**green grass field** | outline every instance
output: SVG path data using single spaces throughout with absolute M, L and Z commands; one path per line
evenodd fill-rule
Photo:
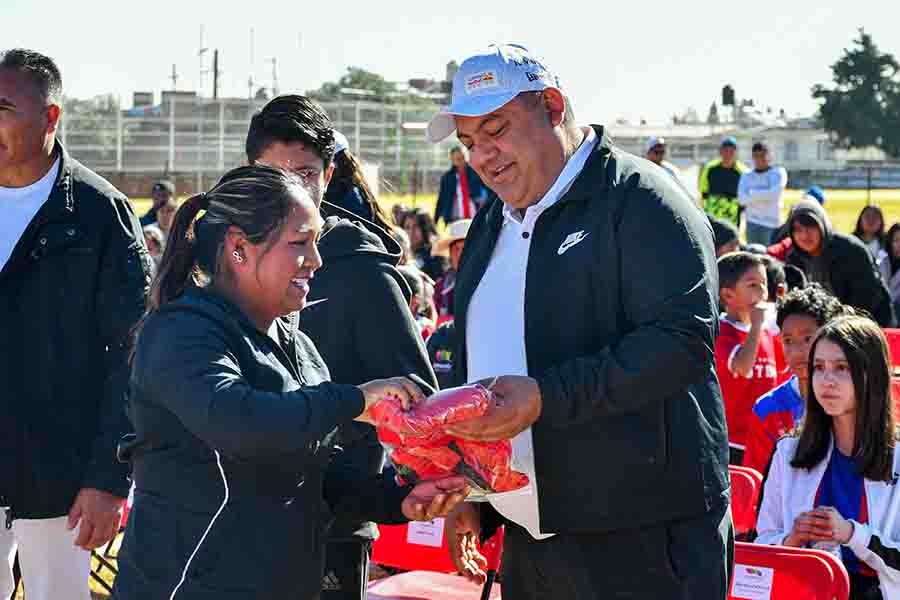
M 852 233 L 860 212 L 867 202 L 867 192 L 863 190 L 826 190 L 826 209 L 831 218 L 836 230 L 843 233 Z M 885 216 L 886 228 L 896 222 L 900 222 L 900 189 L 894 190 L 872 190 L 871 195 L 871 202 L 881 207 Z M 392 206 L 398 203 L 423 208 L 433 213 L 437 195 L 420 195 L 415 198 L 409 195 L 385 194 L 379 200 L 383 208 L 389 212 Z M 151 205 L 150 199 L 132 199 L 138 215 L 143 214 Z M 786 194 L 786 209 L 802 197 L 802 192 L 798 190 L 789 190 Z

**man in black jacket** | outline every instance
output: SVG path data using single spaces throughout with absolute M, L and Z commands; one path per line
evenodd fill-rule
M 454 434 L 477 440 L 512 439 L 514 462 L 532 480 L 526 493 L 492 498 L 489 504 L 466 504 L 447 520 L 447 535 L 458 568 L 474 580 L 483 577 L 483 562 L 469 550 L 473 538 L 506 523 L 503 593 L 515 599 L 588 598 L 725 599 L 734 541 L 729 509 L 728 454 L 724 411 L 714 366 L 713 347 L 717 333 L 718 283 L 712 232 L 706 218 L 672 177 L 615 147 L 601 126 L 580 129 L 554 75 L 523 47 L 499 45 L 464 61 L 454 82 L 451 107 L 433 118 L 426 133 L 433 142 L 455 133 L 470 152 L 472 165 L 499 198 L 479 213 L 469 231 L 456 285 L 456 345 L 453 354 L 454 383 L 495 380 L 496 403 L 483 418 L 449 429 Z
M 461 146 L 454 146 L 450 151 L 451 168 L 441 176 L 439 191 L 434 218 L 436 225 L 441 219 L 448 225 L 452 222 L 462 219 L 471 219 L 484 204 L 486 196 L 486 190 L 476 171 L 469 165 L 464 150 Z
M 54 138 L 60 117 L 61 77 L 52 59 L 31 51 L 16 49 L 0 55 L 0 349 L 0 506 L 0 555 L 7 557 L 17 546 L 29 600 L 69 598 L 89 599 L 90 550 L 107 542 L 117 533 L 123 501 L 129 490 L 126 467 L 116 461 L 116 443 L 130 430 L 126 416 L 124 392 L 128 374 L 126 344 L 129 331 L 143 313 L 150 265 L 139 224 L 126 198 L 108 183 L 72 159 Z M 0 597 L 8 597 L 13 587 L 8 565 L 0 567 Z

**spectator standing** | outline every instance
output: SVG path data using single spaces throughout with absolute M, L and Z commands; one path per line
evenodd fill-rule
M 466 153 L 462 146 L 456 145 L 450 151 L 451 168 L 441 178 L 439 192 L 433 221 L 438 224 L 442 220 L 448 225 L 454 221 L 462 219 L 471 219 L 484 203 L 486 199 L 486 190 L 484 185 L 476 172 L 468 163 Z
M 885 249 L 885 223 L 882 210 L 878 206 L 872 205 L 868 205 L 862 209 L 857 221 L 853 234 L 856 237 L 865 245 L 876 261 L 880 260 L 882 251 Z
M 752 147 L 754 169 L 741 174 L 738 192 L 738 203 L 745 209 L 746 219 L 746 235 L 748 243 L 769 246 L 775 233 L 782 221 L 784 191 L 787 185 L 787 172 L 783 167 L 770 165 L 770 150 L 765 143 L 757 142 Z
M 647 144 L 647 150 L 645 156 L 650 161 L 659 166 L 675 178 L 678 179 L 678 171 L 676 167 L 665 159 L 667 149 L 666 140 L 661 137 L 651 137 Z
M 727 421 L 732 464 L 741 464 L 746 443 L 747 427 L 754 403 L 757 399 L 777 386 L 780 367 L 773 334 L 765 325 L 768 288 L 765 264 L 760 256 L 745 252 L 736 252 L 722 257 L 718 260 L 720 293 L 724 313 L 720 318 L 720 331 L 715 343 L 716 370 L 721 384 Z
M 156 225 L 162 232 L 164 239 L 167 239 L 173 223 L 175 214 L 178 208 L 178 205 L 174 197 L 170 197 L 168 200 L 159 206 L 156 213 L 157 219 Z
M 889 294 L 871 254 L 856 237 L 833 232 L 831 222 L 820 203 L 805 198 L 792 208 L 788 222 L 792 242 L 786 257 L 786 263 L 802 269 L 808 281 L 818 283 L 840 300 L 843 304 L 868 312 L 882 327 L 892 327 L 895 321 L 894 313 Z
M 156 223 L 158 219 L 157 213 L 160 207 L 176 199 L 176 193 L 174 183 L 168 180 L 161 180 L 154 183 L 151 189 L 152 206 L 140 219 L 140 223 L 142 227 Z
M 879 268 L 883 282 L 887 286 L 890 297 L 896 315 L 900 315 L 900 223 L 895 223 L 888 231 L 885 237 L 885 248 L 880 257 L 879 264 Z
M 457 221 L 451 224 L 446 235 L 438 240 L 433 248 L 433 254 L 449 258 L 449 268 L 441 278 L 437 281 L 435 286 L 434 301 L 439 317 L 445 320 L 454 316 L 454 304 L 453 299 L 456 280 L 456 274 L 465 244 L 465 240 L 471 225 L 471 220 L 466 219 Z
M 10 558 L 17 550 L 28 600 L 89 600 L 90 550 L 110 541 L 118 531 L 123 503 L 129 488 L 126 466 L 116 460 L 117 443 L 130 429 L 124 410 L 128 370 L 126 344 L 129 332 L 143 313 L 151 266 L 138 220 L 125 196 L 71 157 L 56 138 L 63 92 L 60 72 L 53 59 L 29 50 L 15 49 L 0 53 L 0 349 L 0 530 L 0 597 L 10 597 L 14 585 Z
M 724 137 L 720 145 L 720 158 L 708 162 L 701 171 L 698 186 L 701 196 L 703 209 L 709 215 L 727 220 L 736 226 L 740 227 L 742 210 L 737 200 L 739 182 L 742 174 L 748 171 L 747 167 L 737 159 L 737 140 L 732 136 Z
M 757 526 L 757 543 L 798 547 L 813 547 L 836 553 L 850 574 L 851 600 L 889 600 L 900 597 L 900 521 L 897 517 L 900 506 L 900 486 L 896 485 L 900 464 L 894 403 L 890 390 L 890 359 L 882 330 L 868 318 L 849 316 L 832 320 L 819 331 L 810 351 L 809 369 L 811 373 L 804 419 L 798 436 L 787 437 L 778 442 L 764 489 Z
M 809 354 L 812 343 L 819 328 L 845 312 L 844 306 L 816 283 L 806 288 L 792 290 L 778 301 L 777 319 L 785 360 L 791 376 L 789 380 L 762 396 L 755 402 L 748 422 L 745 452 L 742 463 L 764 474 L 776 444 L 780 438 L 796 429 L 804 413 L 809 381 Z
M 727 446 L 723 409 L 713 367 L 712 347 L 716 332 L 716 263 L 711 229 L 682 186 L 660 169 L 615 147 L 603 126 L 580 127 L 556 77 L 541 60 L 520 45 L 495 45 L 463 62 L 454 80 L 451 106 L 433 117 L 426 132 L 433 143 L 454 134 L 471 152 L 472 166 L 500 197 L 474 218 L 456 278 L 453 382 L 494 381 L 493 390 L 502 399 L 483 417 L 448 429 L 456 436 L 482 440 L 512 439 L 513 458 L 529 476 L 531 493 L 502 495 L 482 504 L 466 503 L 447 520 L 446 534 L 459 571 L 475 580 L 485 577 L 472 551 L 476 538 L 505 523 L 503 593 L 513 599 L 611 597 L 721 599 L 727 595 L 732 534 L 728 505 Z
M 309 304 L 297 317 L 300 329 L 310 337 L 325 361 L 333 382 L 355 385 L 400 374 L 417 376 L 421 386 L 432 389 L 437 386 L 417 324 L 408 310 L 412 292 L 398 267 L 403 250 L 385 228 L 322 200 L 322 193 L 331 187 L 336 144 L 332 122 L 318 104 L 305 96 L 285 95 L 271 100 L 252 119 L 246 142 L 247 160 L 252 164 L 264 163 L 291 171 L 302 179 L 325 220 L 317 246 L 324 264 L 316 273 L 309 292 Z M 326 572 L 323 581 L 323 600 L 357 599 L 364 595 L 371 544 L 378 534 L 375 524 L 343 517 L 331 526 L 326 554 Z M 343 458 L 361 472 L 374 477 L 382 471 L 385 455 L 372 427 L 365 423 L 352 423 L 340 430 Z M 356 161 L 349 161 L 341 167 L 355 170 L 341 175 L 364 191 L 370 189 Z M 374 218 L 387 225 L 374 206 L 374 197 L 367 192 L 363 199 L 369 204 Z
M 437 229 L 430 215 L 422 209 L 413 209 L 404 216 L 403 226 L 409 238 L 416 266 L 434 281 L 440 280 L 446 269 L 446 262 L 444 258 L 432 255 L 432 247 L 438 237 Z

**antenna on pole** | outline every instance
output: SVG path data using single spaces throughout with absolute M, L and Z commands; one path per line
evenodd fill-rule
M 253 78 L 255 67 L 255 51 L 254 32 L 254 28 L 250 27 L 250 63 L 248 81 L 248 99 L 252 100 L 253 96 L 254 79 Z
M 206 74 L 209 73 L 209 69 L 205 68 L 205 54 L 210 50 L 204 44 L 204 26 L 200 25 L 200 46 L 198 51 L 199 65 L 198 93 L 198 97 L 202 97 L 204 88 Z
M 173 91 L 176 90 L 177 86 L 177 81 L 179 77 L 176 68 L 176 64 L 172 63 L 172 72 L 170 76 L 170 78 L 172 81 L 172 87 Z
M 278 75 L 277 68 L 277 57 L 273 57 L 266 62 L 271 62 L 272 68 L 272 94 L 273 98 L 279 95 Z

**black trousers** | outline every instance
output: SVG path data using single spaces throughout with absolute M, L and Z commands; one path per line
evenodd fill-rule
M 502 592 L 504 597 L 519 600 L 548 600 L 565 598 L 571 600 L 644 599 L 663 600 L 723 600 L 727 598 L 734 556 L 734 536 L 728 500 L 724 498 L 708 513 L 700 517 L 656 525 L 651 527 L 592 535 L 559 535 L 537 542 L 523 529 L 514 525 L 507 525 L 502 568 Z
M 326 548 L 325 567 L 322 585 L 321 600 L 365 600 L 367 594 L 368 568 L 372 542 L 363 538 L 348 538 L 340 540 L 330 540 Z

